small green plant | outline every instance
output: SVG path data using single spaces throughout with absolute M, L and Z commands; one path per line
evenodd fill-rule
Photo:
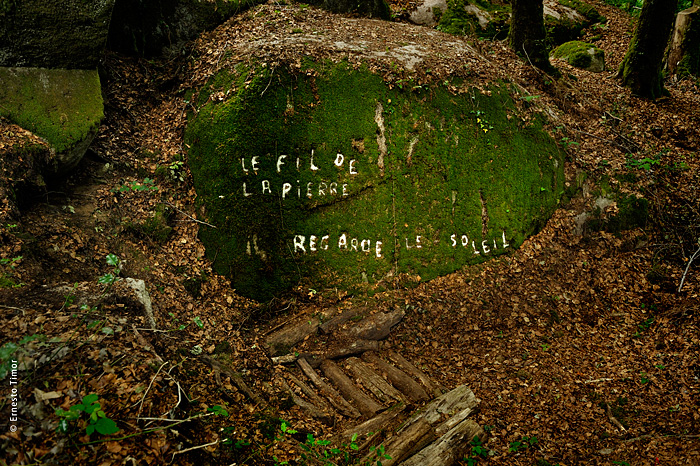
M 184 166 L 184 161 L 176 160 L 168 165 L 168 170 L 171 178 L 176 181 L 184 182 L 185 177 Z
M 112 271 L 101 276 L 98 280 L 99 283 L 104 284 L 109 286 L 113 284 L 117 279 L 118 274 L 121 272 L 119 267 L 120 261 L 119 257 L 113 254 L 108 254 L 106 257 L 106 261 L 108 265 L 114 267 Z
M 475 436 L 470 443 L 470 455 L 464 459 L 468 466 L 472 466 L 476 465 L 479 460 L 488 456 L 488 448 L 484 447 L 482 442 L 478 436 Z
M 660 164 L 659 158 L 655 158 L 645 157 L 641 159 L 637 159 L 633 158 L 631 154 L 627 154 L 626 168 L 635 169 L 641 169 L 647 171 L 651 170 L 654 165 Z
M 652 316 L 638 324 L 638 329 L 633 336 L 633 338 L 640 338 L 643 332 L 647 331 L 652 325 L 656 317 Z
M 538 95 L 527 95 L 525 96 L 521 96 L 520 99 L 525 101 L 529 103 L 541 97 Z
M 202 328 L 204 327 L 204 323 L 202 321 L 200 317 L 197 316 L 193 318 L 193 322 L 200 328 Z
M 482 132 L 487 133 L 495 128 L 489 124 L 483 111 L 478 110 L 470 112 L 476 117 L 476 122 Z
M 157 191 L 158 189 L 153 179 L 146 177 L 142 183 L 137 181 L 125 182 L 121 186 L 113 188 L 111 192 L 117 192 L 122 193 L 131 191 L 134 192 L 153 191 Z
M 538 440 L 536 436 L 524 436 L 520 441 L 514 441 L 509 443 L 509 452 L 516 452 L 521 450 L 525 450 L 532 447 L 538 443 Z
M 574 141 L 567 137 L 562 137 L 560 142 L 564 145 L 567 150 L 574 147 L 574 146 L 578 146 L 580 144 L 578 142 Z
M 8 375 L 17 370 L 19 355 L 28 351 L 25 347 L 28 344 L 35 341 L 39 341 L 41 345 L 45 345 L 46 336 L 42 334 L 35 334 L 31 335 L 25 336 L 16 343 L 10 342 L 5 343 L 0 349 L 0 380 L 5 379 Z
M 12 258 L 4 258 L 0 259 L 0 288 L 19 287 L 23 285 L 17 283 L 13 279 L 14 274 L 16 268 L 22 260 L 24 256 L 17 256 Z
M 98 400 L 99 398 L 97 394 L 90 394 L 83 397 L 82 403 L 71 406 L 69 410 L 57 409 L 55 414 L 61 418 L 57 430 L 64 433 L 68 432 L 70 427 L 70 422 L 80 420 L 83 414 L 87 414 L 88 418 L 85 422 L 85 431 L 88 436 L 95 432 L 95 431 L 102 435 L 108 435 L 116 433 L 120 430 L 114 421 L 106 416 L 105 412 L 101 409 L 101 404 Z

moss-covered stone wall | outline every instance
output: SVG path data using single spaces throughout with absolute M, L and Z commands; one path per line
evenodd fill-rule
M 300 283 L 319 289 L 327 287 L 370 291 L 393 285 L 393 277 L 405 273 L 426 280 L 506 252 L 518 246 L 547 220 L 563 191 L 563 158 L 552 139 L 541 128 L 539 120 L 521 120 L 505 83 L 482 93 L 475 89 L 456 96 L 440 84 L 412 90 L 390 89 L 379 76 L 341 64 L 306 63 L 301 67 L 309 72 L 297 74 L 281 68 L 243 66 L 217 74 L 199 94 L 199 112 L 192 116 L 185 133 L 189 161 L 200 203 L 214 228 L 202 227 L 199 233 L 218 272 L 230 276 L 238 293 L 263 301 Z

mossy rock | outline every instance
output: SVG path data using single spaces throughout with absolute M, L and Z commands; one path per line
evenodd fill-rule
M 92 69 L 96 68 L 101 58 L 106 44 L 111 15 L 115 0 L 66 0 L 58 1 L 36 0 L 0 0 L 0 66 Z
M 585 42 L 577 41 L 573 41 L 562 44 L 551 52 L 553 58 L 561 59 L 575 67 L 594 72 L 601 72 L 605 70 L 605 64 L 604 51 L 593 45 Z
M 478 2 L 471 2 L 467 0 L 446 0 L 446 9 L 438 5 L 437 10 L 441 12 L 436 19 L 438 29 L 444 32 L 459 35 L 470 35 L 490 39 L 504 39 L 508 33 L 510 18 L 510 5 L 499 5 L 484 1 Z M 435 8 L 429 0 L 423 4 L 432 6 L 431 14 L 435 16 Z M 418 7 L 415 11 L 420 11 L 422 7 Z
M 51 159 L 49 166 L 43 167 L 44 174 L 49 176 L 65 174 L 78 164 L 96 133 L 103 116 L 103 103 L 98 72 L 94 70 L 53 70 L 37 68 L 0 68 L 0 80 L 3 84 L 0 88 L 0 115 L 46 140 L 56 155 Z
M 196 38 L 202 31 L 213 29 L 235 14 L 263 2 L 262 0 L 118 0 L 115 6 L 109 32 L 108 49 L 122 53 L 148 57 L 160 55 L 163 51 L 178 52 L 186 42 Z
M 430 279 L 511 251 L 547 221 L 564 190 L 563 155 L 543 128 L 541 118 L 520 119 L 509 85 L 499 82 L 484 90 L 468 89 L 456 95 L 442 83 L 407 88 L 392 87 L 366 67 L 355 68 L 347 64 L 305 60 L 299 73 L 294 67 L 239 64 L 216 74 L 199 94 L 198 111 L 189 121 L 185 135 L 189 163 L 198 197 L 208 222 L 217 228 L 200 227 L 200 237 L 216 272 L 229 276 L 238 294 L 265 301 L 301 283 L 317 289 L 330 288 L 372 292 L 392 285 L 394 278 L 404 273 L 419 280 Z M 227 99 L 208 99 L 215 92 Z
M 598 12 L 594 7 L 580 0 L 546 0 L 544 3 L 544 19 L 548 42 L 553 46 L 577 39 L 580 37 L 584 29 L 598 23 L 603 23 L 607 21 L 605 17 Z

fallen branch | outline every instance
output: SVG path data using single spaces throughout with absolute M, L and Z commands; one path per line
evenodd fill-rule
M 164 202 L 164 203 L 176 210 L 180 213 L 186 216 L 195 222 L 208 226 L 212 228 L 216 229 L 217 227 L 211 224 L 197 219 L 178 208 L 174 205 L 171 203 L 167 201 Z
M 627 430 L 613 415 L 609 403 L 606 403 L 606 409 L 608 417 L 611 423 L 617 427 L 620 431 L 626 432 Z
M 213 442 L 206 444 L 200 445 L 193 447 L 188 448 L 186 449 L 173 452 L 173 454 L 171 460 L 169 464 L 173 462 L 176 455 L 179 454 L 199 449 L 206 448 L 206 447 L 218 444 L 219 440 L 218 439 Z
M 144 394 L 139 403 L 139 409 L 137 414 L 137 418 L 139 417 L 142 410 L 144 401 L 152 386 L 155 380 L 155 379 L 163 368 L 164 366 L 168 364 L 168 360 L 159 367 L 156 373 L 152 378 L 147 389 L 144 393 Z
M 700 246 L 695 252 L 689 259 L 681 279 L 680 284 L 678 289 L 678 293 L 680 293 L 692 262 L 696 259 L 699 254 L 700 256 Z M 700 241 L 699 239 L 699 243 L 700 245 Z

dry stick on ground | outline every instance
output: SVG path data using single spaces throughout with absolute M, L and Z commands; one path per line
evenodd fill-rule
M 628 431 L 627 430 L 620 422 L 619 420 L 618 420 L 613 416 L 611 408 L 609 403 L 606 403 L 606 409 L 608 417 L 611 423 L 615 425 L 618 429 L 624 432 Z
M 137 415 L 137 419 L 140 414 L 143 408 L 143 404 L 155 380 L 155 379 L 163 368 L 163 367 L 169 363 L 170 362 L 166 361 L 159 367 L 156 373 L 152 378 L 149 384 L 149 385 L 143 395 L 139 404 L 139 409 Z
M 263 408 L 267 408 L 268 404 L 256 393 L 248 386 L 241 376 L 225 366 L 215 359 L 206 355 L 201 357 L 215 369 L 227 376 L 232 380 L 239 390 L 246 394 L 253 402 Z
M 212 228 L 216 229 L 217 227 L 213 225 L 195 218 L 178 208 L 174 205 L 171 203 L 167 201 L 163 202 L 179 212 L 180 213 L 186 216 L 195 222 L 208 226 Z
M 698 248 L 693 255 L 689 259 L 681 279 L 678 290 L 678 293 L 680 293 L 682 289 L 684 283 L 690 267 L 692 263 L 697 257 L 700 253 L 700 248 Z M 699 242 L 700 244 L 700 239 Z
M 184 453 L 195 450 L 204 448 L 218 444 L 219 440 L 218 439 L 213 442 L 188 448 L 186 449 L 173 452 L 173 454 L 171 460 L 169 464 L 172 464 L 176 455 Z

